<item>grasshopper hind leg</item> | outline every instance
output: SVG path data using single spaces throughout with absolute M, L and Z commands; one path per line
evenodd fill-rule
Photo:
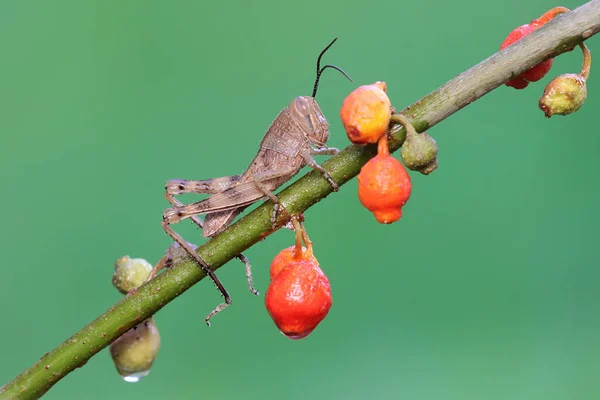
M 223 310 L 232 303 L 231 297 L 220 281 L 212 270 L 207 264 L 193 248 L 190 244 L 186 241 L 170 227 L 170 223 L 168 219 L 164 217 L 162 226 L 166 233 L 184 249 L 185 249 L 190 256 L 198 263 L 207 276 L 209 276 L 223 297 L 225 302 L 219 305 L 209 313 L 205 319 L 206 325 L 211 326 L 210 319 L 216 314 Z
M 240 175 L 200 181 L 194 180 L 172 180 L 168 181 L 165 187 L 165 197 L 169 203 L 175 207 L 180 207 L 185 206 L 174 196 L 186 193 L 211 194 L 220 192 L 230 187 L 240 179 Z M 224 298 L 226 302 L 219 305 L 209 313 L 205 320 L 208 326 L 210 326 L 210 319 L 215 315 L 226 308 L 232 301 L 228 293 L 220 281 L 202 258 L 196 253 L 194 248 L 170 227 L 171 223 L 168 218 L 163 218 L 163 228 L 168 235 L 176 242 L 199 264 L 201 268 L 211 279 Z M 260 294 L 253 286 L 251 265 L 247 257 L 240 253 L 237 258 L 244 263 L 248 283 L 249 291 L 256 296 Z M 203 221 L 196 216 L 190 216 L 191 221 L 201 229 L 203 229 Z

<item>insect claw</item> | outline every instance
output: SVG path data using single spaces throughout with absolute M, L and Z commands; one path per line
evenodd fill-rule
M 277 227 L 277 220 L 280 212 L 287 214 L 287 212 L 284 206 L 280 203 L 275 203 L 273 207 L 273 212 L 271 216 L 272 229 L 275 230 Z
M 334 192 L 338 192 L 339 190 L 339 186 L 332 178 L 329 174 L 328 172 L 324 171 L 322 173 L 323 178 L 325 178 L 328 182 L 332 188 Z

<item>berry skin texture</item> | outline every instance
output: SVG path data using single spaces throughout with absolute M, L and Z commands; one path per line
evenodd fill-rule
M 290 262 L 277 273 L 269 286 L 265 296 L 265 304 L 268 312 L 279 330 L 290 339 L 300 339 L 309 335 L 326 316 L 332 305 L 332 300 L 329 281 L 314 258 L 315 257 Z
M 550 118 L 553 115 L 568 115 L 578 110 L 583 104 L 587 96 L 586 79 L 578 74 L 564 74 L 553 79 L 546 87 L 542 96 L 539 101 L 539 107 L 544 112 L 546 117 Z
M 413 171 L 417 171 L 425 175 L 427 175 L 434 171 L 438 166 L 438 153 L 439 149 L 435 140 L 424 132 L 420 134 L 408 134 L 405 141 L 402 146 L 401 153 L 402 161 L 406 167 Z
M 380 137 L 387 132 L 391 117 L 391 103 L 386 93 L 386 84 L 383 82 L 376 82 L 375 84 L 360 86 L 348 95 L 343 102 L 340 112 L 340 116 L 344 127 L 347 133 L 349 140 L 356 144 L 376 143 Z
M 293 261 L 299 261 L 305 259 L 311 259 L 314 263 L 318 265 L 318 263 L 312 252 L 312 248 L 308 249 L 302 245 L 301 252 L 297 252 L 297 246 L 291 246 L 280 251 L 273 260 L 271 264 L 270 271 L 270 276 L 271 282 L 282 269 Z
M 396 159 L 388 154 L 384 154 L 380 153 L 363 166 L 358 177 L 358 194 L 360 202 L 369 210 L 373 213 L 377 221 L 383 224 L 388 224 L 397 221 L 402 215 L 402 207 L 410 198 L 412 186 L 410 178 L 403 165 Z

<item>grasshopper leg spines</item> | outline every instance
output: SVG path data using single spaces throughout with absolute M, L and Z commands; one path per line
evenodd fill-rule
M 238 259 L 245 264 L 245 270 L 248 283 L 248 287 L 250 292 L 253 294 L 258 296 L 259 294 L 258 290 L 255 289 L 253 285 L 253 280 L 251 268 L 251 265 L 247 257 L 242 254 L 241 254 L 237 256 Z
M 174 196 L 186 193 L 209 194 L 218 193 L 230 187 L 240 180 L 240 175 L 230 176 L 205 180 L 169 180 L 165 186 L 165 198 L 175 207 L 171 210 L 174 210 L 185 205 L 178 200 Z M 253 287 L 252 278 L 251 265 L 248 258 L 240 253 L 237 257 L 245 266 L 245 270 L 248 281 L 249 291 L 255 295 L 260 293 Z M 203 221 L 195 215 L 188 217 L 202 230 L 204 226 Z M 207 318 L 208 319 L 226 307 L 217 307 Z M 186 247 L 181 246 L 196 260 L 195 254 L 190 253 Z
M 232 303 L 230 296 L 225 298 L 225 303 L 223 303 L 219 305 L 209 313 L 205 319 L 206 324 L 210 327 L 211 326 L 210 319 L 215 315 L 222 311 Z
M 226 302 L 219 305 L 209 313 L 205 320 L 208 326 L 210 326 L 210 318 L 227 307 L 232 302 L 229 294 L 215 274 L 205 261 L 200 256 L 187 242 L 170 227 L 170 222 L 168 218 L 163 218 L 162 226 L 166 233 L 192 256 L 202 269 L 211 279 L 224 298 Z
M 305 161 L 308 166 L 318 171 L 322 175 L 324 179 L 326 179 L 335 192 L 339 191 L 339 185 L 336 183 L 325 169 L 315 161 L 313 157 L 308 153 L 301 153 L 301 154 Z

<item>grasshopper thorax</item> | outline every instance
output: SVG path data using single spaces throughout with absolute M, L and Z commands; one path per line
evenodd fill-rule
M 313 97 L 305 96 L 299 96 L 292 101 L 289 108 L 293 119 L 299 123 L 303 131 L 310 143 L 317 147 L 323 147 L 328 139 L 329 136 L 328 123 L 319 106 Z

